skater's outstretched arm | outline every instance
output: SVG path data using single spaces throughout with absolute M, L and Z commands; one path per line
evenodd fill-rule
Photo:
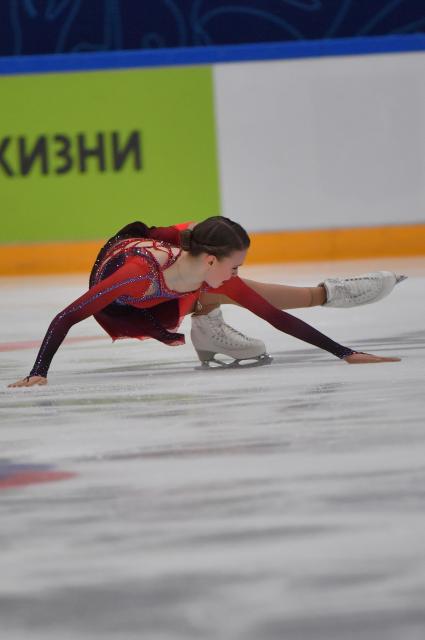
M 351 364 L 398 361 L 398 358 L 383 358 L 369 354 L 361 353 L 355 351 L 334 341 L 303 321 L 275 307 L 238 277 L 234 277 L 227 281 L 219 288 L 212 291 L 216 293 L 223 293 L 240 305 L 248 309 L 283 332 L 329 352 Z
M 55 354 L 72 326 L 96 313 L 121 296 L 130 296 L 141 297 L 150 287 L 152 280 L 152 265 L 138 258 L 137 262 L 130 260 L 113 274 L 94 286 L 64 309 L 53 319 L 46 333 L 35 362 L 29 376 L 8 386 L 30 386 L 46 384 L 48 369 Z

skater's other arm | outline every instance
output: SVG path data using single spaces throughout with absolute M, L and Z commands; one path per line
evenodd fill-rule
M 398 361 L 398 358 L 383 358 L 369 354 L 356 352 L 350 348 L 337 343 L 308 324 L 286 312 L 276 308 L 260 295 L 243 282 L 239 277 L 233 277 L 222 285 L 219 289 L 215 289 L 213 293 L 223 293 L 239 304 L 265 320 L 276 328 L 285 333 L 329 352 L 351 364 Z
M 98 312 L 121 296 L 125 295 L 134 296 L 140 298 L 150 287 L 152 279 L 152 265 L 139 259 L 135 261 L 130 261 L 110 276 L 91 288 L 85 293 L 56 315 L 46 333 L 35 362 L 29 376 L 9 386 L 30 386 L 46 384 L 47 373 L 53 357 L 66 336 L 70 328 L 75 324 Z

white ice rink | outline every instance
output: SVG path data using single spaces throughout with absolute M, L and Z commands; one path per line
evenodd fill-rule
M 410 276 L 383 302 L 349 310 L 317 308 L 294 313 L 341 343 L 378 354 L 401 356 L 401 363 L 352 366 L 279 332 L 236 306 L 224 308 L 225 320 L 248 334 L 263 338 L 275 360 L 271 366 L 242 370 L 199 372 L 192 345 L 170 348 L 151 340 L 110 342 L 92 318 L 74 327 L 69 336 L 91 338 L 62 345 L 53 362 L 47 388 L 7 389 L 6 384 L 28 374 L 38 349 L 21 344 L 41 339 L 52 317 L 86 288 L 83 276 L 1 280 L 0 487 L 2 470 L 18 465 L 75 474 L 67 479 L 4 487 L 0 492 L 0 640 L 323 640 L 422 640 L 425 636 L 425 399 L 424 380 L 425 260 L 386 259 L 369 263 L 319 264 L 246 268 L 241 276 L 293 284 L 315 284 L 326 276 L 359 273 L 375 268 L 397 270 Z

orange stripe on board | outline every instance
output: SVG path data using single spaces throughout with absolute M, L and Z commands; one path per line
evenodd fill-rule
M 89 242 L 64 242 L 40 244 L 8 245 L 0 246 L 0 275 L 4 276 L 17 275 L 36 275 L 70 273 L 83 272 L 88 274 L 104 241 L 91 241 Z
M 425 255 L 425 224 L 417 225 L 365 228 L 334 229 L 272 232 L 268 233 L 251 233 L 252 244 L 248 253 L 247 264 L 279 262 L 288 262 L 355 259 L 388 256 L 410 256 Z
M 400 226 L 339 229 L 263 232 L 250 233 L 252 244 L 248 254 L 247 264 L 281 262 L 288 262 L 355 259 L 388 256 L 410 256 L 425 255 L 425 224 Z M 0 246 L 0 276 L 18 275 L 32 275 L 89 272 L 103 241 L 89 242 L 10 245 Z

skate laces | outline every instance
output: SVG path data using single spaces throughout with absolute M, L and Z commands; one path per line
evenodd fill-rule
M 235 329 L 223 321 L 222 313 L 218 313 L 212 317 L 209 313 L 206 317 L 213 331 L 213 337 L 223 344 L 231 346 L 233 341 L 237 342 L 241 340 L 250 345 L 254 340 Z

